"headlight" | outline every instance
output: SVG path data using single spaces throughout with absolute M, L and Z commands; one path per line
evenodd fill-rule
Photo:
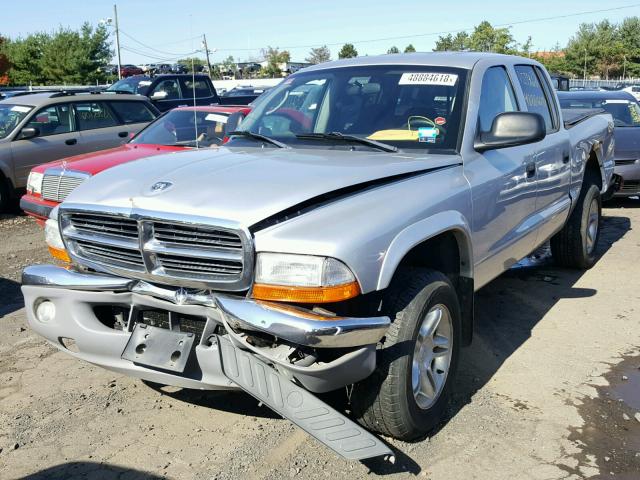
M 64 262 L 70 262 L 71 260 L 65 248 L 59 229 L 57 217 L 57 206 L 52 213 L 53 218 L 49 218 L 45 223 L 45 241 L 47 244 L 50 254 L 55 258 Z
M 27 184 L 27 192 L 30 194 L 40 194 L 41 192 L 43 180 L 43 174 L 32 170 L 29 174 Z
M 347 266 L 335 258 L 304 255 L 269 253 L 259 253 L 257 257 L 255 279 L 253 290 L 253 297 L 257 299 L 303 303 L 328 303 L 342 301 L 357 296 L 360 292 L 359 286 L 354 275 Z

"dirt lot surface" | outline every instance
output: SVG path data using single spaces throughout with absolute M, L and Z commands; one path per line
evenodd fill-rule
M 206 393 L 169 388 L 159 389 L 73 359 L 49 346 L 27 328 L 19 283 L 21 269 L 28 264 L 48 262 L 40 228 L 24 217 L 8 216 L 0 217 L 0 478 L 192 479 L 361 478 L 500 479 L 640 478 L 640 228 L 640 201 L 631 200 L 606 209 L 598 264 L 587 273 L 556 269 L 545 260 L 533 267 L 513 269 L 478 294 L 476 338 L 472 347 L 464 350 L 458 385 L 446 423 L 429 437 L 413 444 L 389 440 L 397 455 L 396 464 L 344 462 L 285 420 L 241 393 Z

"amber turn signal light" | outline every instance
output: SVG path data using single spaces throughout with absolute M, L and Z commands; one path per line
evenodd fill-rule
M 306 303 L 331 303 L 343 301 L 355 297 L 360 294 L 360 289 L 357 282 L 350 283 L 336 286 L 322 287 L 297 287 L 262 284 L 254 284 L 252 295 L 254 299 L 281 302 Z
M 56 259 L 66 263 L 70 263 L 72 261 L 71 260 L 66 250 L 54 248 L 55 247 L 48 246 L 49 253 L 53 256 L 52 257 Z

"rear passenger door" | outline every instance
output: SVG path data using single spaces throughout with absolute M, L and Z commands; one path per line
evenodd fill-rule
M 145 102 L 137 101 L 109 101 L 108 104 L 115 113 L 119 121 L 123 127 L 119 129 L 118 136 L 126 139 L 137 133 L 157 117 L 157 113 L 151 109 L 152 107 Z
M 114 113 L 108 106 L 106 101 L 86 101 L 84 102 L 75 102 L 74 104 L 76 122 L 82 138 L 82 148 L 83 152 L 91 152 L 101 150 L 118 146 L 127 140 L 128 134 L 127 129 L 122 126 Z
M 534 158 L 537 183 L 536 213 L 537 244 L 541 244 L 562 227 L 568 214 L 571 203 L 569 195 L 570 177 L 570 145 L 568 133 L 560 126 L 560 115 L 555 98 L 545 74 L 539 67 L 532 65 L 515 65 L 514 69 L 516 74 L 518 84 L 522 92 L 525 106 L 527 111 L 539 114 L 544 118 L 546 129 L 546 137 L 541 142 L 531 145 L 534 150 Z
M 23 128 L 32 127 L 37 128 L 40 132 L 38 136 L 28 139 L 15 139 L 11 143 L 16 188 L 24 188 L 29 172 L 34 166 L 82 153 L 82 147 L 79 132 L 75 131 L 73 111 L 70 105 L 66 103 L 61 103 L 38 109 Z
M 215 96 L 210 84 L 203 79 L 196 78 L 195 81 L 191 78 L 182 77 L 180 78 L 182 93 L 186 104 L 193 105 L 195 96 L 195 101 L 196 105 L 212 105 L 216 100 Z

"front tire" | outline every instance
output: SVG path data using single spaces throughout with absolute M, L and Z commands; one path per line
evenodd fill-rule
M 459 303 L 455 290 L 448 278 L 440 272 L 427 269 L 411 268 L 398 271 L 383 299 L 383 311 L 392 318 L 392 323 L 377 352 L 377 367 L 372 375 L 355 386 L 351 396 L 352 412 L 361 424 L 371 430 L 403 440 L 411 440 L 422 436 L 432 429 L 443 419 L 458 365 L 461 340 L 461 319 Z
M 575 207 L 563 229 L 551 239 L 551 249 L 554 259 L 559 266 L 581 269 L 589 269 L 596 263 L 596 251 L 600 233 L 602 202 L 600 191 L 595 183 L 591 182 L 584 185 Z

